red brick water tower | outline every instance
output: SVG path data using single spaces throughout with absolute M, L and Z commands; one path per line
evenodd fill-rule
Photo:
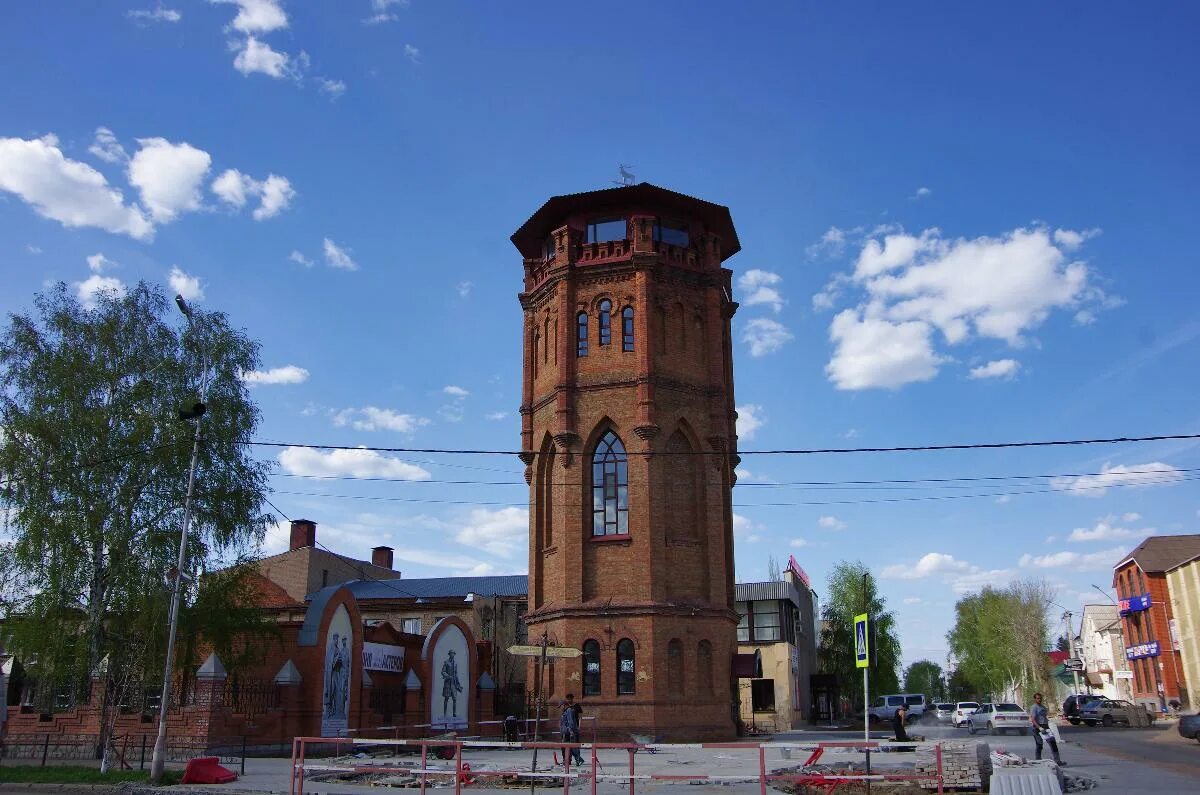
M 728 208 L 645 183 L 619 188 L 552 197 L 511 237 L 524 260 L 524 360 L 522 438 L 530 487 L 529 638 L 583 650 L 582 658 L 556 660 L 548 678 L 551 704 L 572 691 L 606 736 L 626 738 L 631 732 L 672 739 L 732 737 L 736 697 L 730 668 L 736 645 L 731 490 L 737 463 L 730 321 L 738 305 L 731 299 L 731 272 L 721 264 L 741 249 Z

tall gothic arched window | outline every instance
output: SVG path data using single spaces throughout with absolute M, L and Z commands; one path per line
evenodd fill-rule
M 580 312 L 577 316 L 577 357 L 585 357 L 588 355 L 588 316 L 586 312 Z
M 630 352 L 634 350 L 634 309 L 630 306 L 626 306 L 622 311 L 622 329 L 623 351 Z
M 583 645 L 583 696 L 597 696 L 601 694 L 601 664 L 600 645 L 595 639 L 589 639 Z
M 627 638 L 619 640 L 616 650 L 617 670 L 617 695 L 634 695 L 636 691 L 635 652 L 633 641 Z
M 597 442 L 592 458 L 592 486 L 593 536 L 620 535 L 628 534 L 628 465 L 625 450 L 620 438 L 610 429 Z
M 609 345 L 611 341 L 611 315 L 612 303 L 607 299 L 603 299 L 599 305 L 599 344 L 603 346 Z

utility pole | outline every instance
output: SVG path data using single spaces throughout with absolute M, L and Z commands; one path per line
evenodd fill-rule
M 1076 659 L 1081 659 L 1077 656 L 1074 638 L 1074 632 L 1072 624 L 1072 611 L 1066 611 L 1063 616 L 1067 630 L 1067 636 L 1071 658 Z M 1072 671 L 1074 682 L 1074 693 L 1079 694 L 1079 682 L 1078 671 L 1074 670 L 1074 666 L 1072 666 Z
M 545 700 L 545 690 L 543 681 L 547 666 L 547 651 L 549 644 L 548 630 L 544 630 L 541 641 L 541 653 L 539 659 L 537 690 L 537 696 L 535 704 L 534 748 L 532 762 L 532 772 L 537 773 L 537 763 L 538 749 L 537 744 L 540 740 L 540 725 L 542 717 L 542 710 Z M 530 785 L 531 795 L 534 791 L 535 781 L 531 776 Z
M 195 479 L 202 437 L 202 418 L 206 412 L 204 402 L 207 383 L 203 370 L 204 364 L 202 356 L 200 400 L 190 411 L 180 411 L 180 420 L 192 419 L 196 421 L 176 568 L 169 615 L 169 630 L 159 710 L 159 720 L 151 767 L 151 784 L 158 785 L 161 781 L 165 765 L 166 746 L 167 716 L 171 691 L 171 681 L 183 579 L 186 553 L 192 513 L 191 508 L 194 495 Z M 194 330 L 193 313 L 181 295 L 177 295 L 175 301 L 188 321 L 189 329 Z

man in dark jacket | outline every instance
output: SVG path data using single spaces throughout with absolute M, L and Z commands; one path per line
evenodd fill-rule
M 907 717 L 907 709 L 906 705 L 902 705 L 894 712 L 893 723 L 893 727 L 896 741 L 904 742 L 909 740 L 906 732 L 905 725 Z

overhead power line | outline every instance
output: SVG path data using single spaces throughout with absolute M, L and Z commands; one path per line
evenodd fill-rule
M 919 445 L 884 447 L 814 448 L 751 450 L 738 450 L 737 455 L 799 455 L 915 452 L 1071 446 L 1186 440 L 1200 440 L 1199 434 L 1180 434 L 1079 439 Z M 541 452 L 532 450 L 521 451 L 516 450 L 424 448 L 297 443 L 253 440 L 246 444 L 263 447 L 300 448 L 327 450 L 364 450 L 373 452 L 435 454 L 512 456 L 525 455 L 538 456 Z M 649 453 L 627 452 L 627 456 L 723 455 L 723 451 L 654 451 Z

